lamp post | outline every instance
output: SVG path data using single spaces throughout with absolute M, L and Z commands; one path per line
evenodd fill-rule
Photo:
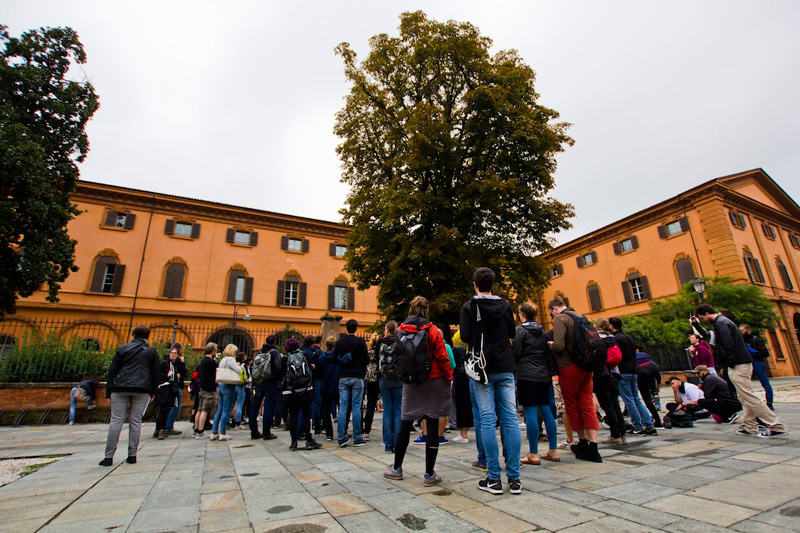
M 251 318 L 249 314 L 249 309 L 245 306 L 236 306 L 235 304 L 233 313 L 231 331 L 231 343 L 234 343 L 234 334 L 236 327 L 237 313 L 239 309 L 245 308 L 246 312 L 243 318 L 246 321 L 250 321 Z
M 695 278 L 692 284 L 695 291 L 700 295 L 701 299 L 701 304 L 705 304 L 704 294 L 706 286 L 704 280 L 699 278 Z

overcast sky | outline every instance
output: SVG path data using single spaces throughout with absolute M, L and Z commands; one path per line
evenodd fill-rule
M 43 26 L 70 26 L 78 32 L 89 59 L 83 70 L 98 92 L 102 104 L 88 128 L 92 150 L 81 168 L 82 179 L 335 221 L 347 194 L 335 150 L 334 117 L 349 89 L 333 48 L 345 40 L 364 58 L 370 36 L 380 33 L 396 35 L 400 12 L 421 9 L 434 19 L 469 21 L 494 41 L 494 51 L 513 47 L 536 72 L 540 103 L 560 112 L 577 144 L 558 157 L 556 199 L 575 205 L 574 228 L 555 237 L 561 244 L 712 178 L 762 166 L 796 201 L 800 201 L 800 2 L 794 1 L 503 1 L 277 2 L 273 1 L 61 1 L 3 0 L 0 21 L 14 35 Z

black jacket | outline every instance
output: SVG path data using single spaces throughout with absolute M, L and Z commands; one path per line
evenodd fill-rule
M 283 358 L 280 353 L 274 345 L 264 343 L 261 348 L 260 353 L 267 353 L 274 349 L 276 351 L 272 353 L 271 363 L 273 380 L 277 383 L 281 382 L 283 377 L 283 367 L 282 360 Z
M 746 347 L 741 333 L 733 322 L 721 314 L 715 320 L 714 325 L 716 350 L 714 355 L 717 362 L 727 367 L 732 368 L 739 364 L 748 364 L 752 363 L 752 359 Z
M 512 311 L 508 302 L 498 297 L 480 297 L 476 296 L 465 303 L 462 308 L 460 318 L 460 326 L 461 338 L 472 347 L 479 348 L 481 337 L 483 331 L 483 348 L 486 359 L 486 370 L 487 374 L 511 372 L 517 371 L 510 340 L 515 334 L 515 325 Z M 479 308 L 481 316 L 481 327 L 477 322 L 477 312 Z
M 751 333 L 742 336 L 745 343 L 754 349 L 758 353 L 754 354 L 750 353 L 751 357 L 754 361 L 762 361 L 769 357 L 769 352 L 763 340 L 758 336 Z
M 542 326 L 535 322 L 527 322 L 517 328 L 513 343 L 512 350 L 517 367 L 517 379 L 526 381 L 539 382 L 550 382 L 555 369 L 555 363 L 549 351 Z
M 84 389 L 87 393 L 88 397 L 94 402 L 96 398 L 96 391 L 97 385 L 94 379 L 87 379 L 82 381 L 78 385 L 78 387 Z
M 636 346 L 634 340 L 628 335 L 620 330 L 613 333 L 614 338 L 622 353 L 622 360 L 618 366 L 619 368 L 620 374 L 636 374 Z
M 368 351 L 364 339 L 351 334 L 349 334 L 336 341 L 333 352 L 332 363 L 340 366 L 340 378 L 355 377 L 355 378 L 364 379 L 366 372 L 366 368 L 369 361 Z M 347 353 L 351 353 L 351 361 L 344 365 L 339 359 Z
M 109 368 L 108 373 L 108 384 L 106 388 L 106 396 L 110 397 L 111 392 L 144 392 L 154 395 L 159 383 L 159 357 L 155 348 L 149 346 L 146 340 L 137 338 L 118 348 Z
M 720 401 L 728 401 L 733 400 L 728 384 L 725 380 L 712 374 L 708 374 L 702 381 L 702 390 L 705 398 Z

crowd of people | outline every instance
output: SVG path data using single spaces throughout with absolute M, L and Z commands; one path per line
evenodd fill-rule
M 731 319 L 703 304 L 694 311 L 689 339 L 699 382 L 675 375 L 666 381 L 675 393 L 662 420 L 658 393 L 662 375 L 657 364 L 624 330 L 621 318 L 597 318 L 593 323 L 557 298 L 546 305 L 553 327 L 547 332 L 538 321 L 539 309 L 529 302 L 520 305 L 516 318 L 509 302 L 492 293 L 495 273 L 484 266 L 473 274 L 474 296 L 463 304 L 457 331 L 429 320 L 429 302 L 420 295 L 411 301 L 407 318 L 400 324 L 388 320 L 382 335 L 373 336 L 370 347 L 357 333 L 358 321 L 350 319 L 339 339 L 308 336 L 301 342 L 291 337 L 280 347 L 272 334 L 257 353 L 249 357 L 232 344 L 225 346 L 218 360 L 218 345 L 210 343 L 190 377 L 186 370 L 181 346 L 176 343 L 162 361 L 147 342 L 149 328 L 136 326 L 132 342 L 120 347 L 111 364 L 106 391 L 111 400 L 111 422 L 103 465 L 111 466 L 126 408 L 131 407 L 128 462 L 136 462 L 141 419 L 149 401 L 155 400 L 159 409 L 154 439 L 182 433 L 173 427 L 181 406 L 182 383 L 191 378 L 193 437 L 227 442 L 229 428 L 249 428 L 251 439 L 276 439 L 273 429 L 282 428 L 290 433 L 290 450 L 321 448 L 317 435 L 342 447 L 368 445 L 376 408 L 382 403 L 382 445 L 394 457 L 383 476 L 402 481 L 404 460 L 409 444 L 425 445 L 424 485 L 431 486 L 443 481 L 435 469 L 439 446 L 449 443 L 444 430 L 458 431 L 453 443 L 470 444 L 468 429 L 474 426 L 476 457 L 472 467 L 486 472 L 478 487 L 494 495 L 505 492 L 501 478 L 504 465 L 510 494 L 521 494 L 520 466 L 562 461 L 558 450 L 567 449 L 580 461 L 603 462 L 600 445 L 626 446 L 628 436 L 655 437 L 660 427 L 691 426 L 696 419 L 712 416 L 719 422 L 744 422 L 738 433 L 768 438 L 785 435 L 785 430 L 772 409 L 772 390 L 766 386 L 766 401 L 751 390 L 751 373 L 767 375 L 753 360 L 763 361 L 765 346 L 745 323 L 739 329 Z M 92 399 L 96 383 L 82 383 L 76 388 L 90 390 Z M 559 444 L 558 419 L 563 425 L 567 438 Z M 528 453 L 521 454 L 523 429 L 527 437 Z M 610 431 L 607 438 L 600 440 L 601 425 Z M 539 453 L 540 442 L 548 444 L 545 453 Z M 412 442 L 416 426 L 422 430 Z M 714 327 L 706 331 L 701 322 Z

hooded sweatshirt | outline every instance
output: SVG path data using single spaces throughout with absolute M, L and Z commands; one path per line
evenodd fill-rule
M 512 349 L 517 366 L 517 380 L 540 382 L 550 382 L 554 365 L 552 361 L 552 356 L 549 351 L 542 326 L 535 321 L 529 321 L 516 328 Z
M 486 370 L 488 374 L 512 372 L 516 371 L 516 366 L 510 340 L 515 334 L 515 325 L 512 311 L 508 302 L 495 295 L 477 295 L 464 304 L 461 311 L 460 322 L 461 338 L 469 344 L 471 349 L 479 349 L 481 345 L 481 333 L 483 333 L 483 349 L 486 360 Z M 482 322 L 479 327 L 477 320 L 477 312 L 479 308 Z

